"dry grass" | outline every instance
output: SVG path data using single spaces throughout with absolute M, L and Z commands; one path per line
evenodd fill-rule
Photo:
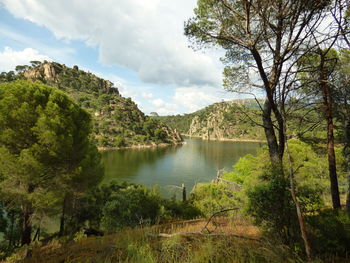
M 199 232 L 208 233 L 208 230 L 202 230 L 208 221 L 204 219 L 175 222 L 163 225 L 142 228 L 128 229 L 116 234 L 107 235 L 103 237 L 83 237 L 75 241 L 65 242 L 56 240 L 44 246 L 33 245 L 31 249 L 23 250 L 17 253 L 17 261 L 14 257 L 8 262 L 47 263 L 104 262 L 102 263 L 117 262 L 149 263 L 160 262 L 165 263 L 169 262 L 184 263 L 221 262 L 225 263 L 248 262 L 282 262 L 291 255 L 283 248 L 270 246 L 265 242 L 243 239 L 231 234 L 251 238 L 259 238 L 260 234 L 257 228 L 249 224 L 249 221 L 243 218 L 231 218 L 220 217 L 213 220 L 208 226 L 209 232 L 223 235 L 213 236 L 199 235 L 177 236 L 169 238 L 148 238 L 147 233 L 157 234 L 162 233 Z M 31 254 L 27 258 L 23 259 L 25 254 Z

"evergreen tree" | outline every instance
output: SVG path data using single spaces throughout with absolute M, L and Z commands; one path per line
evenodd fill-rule
M 88 185 L 97 184 L 101 179 L 101 172 L 99 156 L 90 136 L 91 130 L 91 120 L 90 115 L 71 100 L 63 93 L 56 89 L 36 82 L 20 81 L 0 84 L 0 191 L 1 197 L 8 206 L 17 207 L 21 210 L 22 223 L 21 240 L 22 245 L 31 243 L 32 225 L 44 214 L 52 214 L 57 213 L 56 207 L 61 204 L 68 191 L 81 191 Z

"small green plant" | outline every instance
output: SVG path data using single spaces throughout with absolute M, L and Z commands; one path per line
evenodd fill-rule
M 218 211 L 225 209 L 236 207 L 238 203 L 235 195 L 227 184 L 221 183 L 216 184 L 212 183 L 208 184 L 197 184 L 191 194 L 190 200 L 194 206 L 198 208 L 204 215 L 209 216 Z

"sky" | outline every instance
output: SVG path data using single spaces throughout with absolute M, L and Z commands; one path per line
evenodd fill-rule
M 40 0 L 0 0 L 0 72 L 14 70 L 16 65 L 28 64 L 32 60 L 41 60 L 55 61 L 69 66 L 78 65 L 80 69 L 86 70 L 113 82 L 123 96 L 132 98 L 144 113 L 156 112 L 160 115 L 167 115 L 189 113 L 200 109 L 210 104 L 224 100 L 231 100 L 238 95 L 226 92 L 222 86 L 222 74 L 223 66 L 219 59 L 223 52 L 217 49 L 195 50 L 189 47 L 190 43 L 183 33 L 184 22 L 192 16 L 197 0 L 62 0 L 58 1 Z

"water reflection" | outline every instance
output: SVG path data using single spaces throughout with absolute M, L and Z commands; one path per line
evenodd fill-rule
M 149 148 L 131 149 L 126 149 L 114 150 L 106 151 L 102 153 L 102 160 L 105 167 L 105 178 L 104 183 L 114 180 L 119 181 L 131 181 L 131 177 L 137 176 L 140 170 L 144 169 L 144 165 L 154 169 L 156 165 L 157 161 L 161 161 L 164 156 L 173 154 L 177 151 L 180 146 L 170 146 L 168 147 Z
M 209 182 L 214 178 L 218 169 L 230 169 L 235 162 L 241 157 L 247 154 L 255 154 L 260 143 L 236 142 L 204 141 L 197 139 L 186 139 L 187 144 L 179 146 L 160 148 L 130 149 L 107 151 L 102 154 L 104 164 L 106 169 L 104 182 L 106 183 L 112 180 L 133 182 L 151 186 L 156 184 L 160 186 L 160 192 L 169 197 L 173 193 L 168 186 L 185 184 L 187 189 L 191 189 L 195 183 L 202 182 Z
M 237 162 L 239 158 L 243 156 L 248 154 L 255 153 L 257 148 L 261 146 L 261 144 L 253 142 L 238 142 L 216 141 L 206 141 L 195 139 L 191 145 L 196 153 L 193 154 L 202 155 L 206 162 L 210 162 L 213 167 L 217 170 L 222 169 L 226 169 L 228 170 L 232 168 L 233 163 Z

